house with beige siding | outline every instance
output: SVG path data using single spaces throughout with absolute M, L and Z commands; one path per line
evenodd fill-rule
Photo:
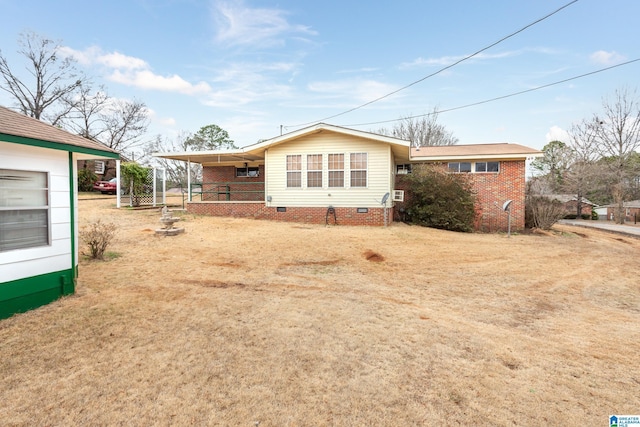
M 496 144 L 502 147 L 497 149 L 492 144 L 472 146 L 457 146 L 455 151 L 430 151 L 432 147 L 412 148 L 409 141 L 387 136 L 321 123 L 237 150 L 228 150 L 153 154 L 158 157 L 202 164 L 202 182 L 190 182 L 187 207 L 188 212 L 207 215 L 243 217 L 311 223 L 353 225 L 386 225 L 395 220 L 401 219 L 399 214 L 404 198 L 401 177 L 410 172 L 412 164 L 435 162 L 457 163 L 465 168 L 467 163 L 471 164 L 473 177 L 492 196 L 484 198 L 478 208 L 481 217 L 488 216 L 484 211 L 492 210 L 494 204 L 508 196 L 516 199 L 516 214 L 523 216 L 520 222 L 524 228 L 524 196 L 525 160 L 539 151 L 514 144 Z M 491 170 L 482 173 L 482 163 Z M 513 190 L 504 189 L 512 184 Z M 501 222 L 494 227 L 502 228 Z
M 85 159 L 117 160 L 120 156 L 114 150 L 0 106 L 0 319 L 49 303 L 61 296 L 74 293 L 78 261 L 77 163 Z

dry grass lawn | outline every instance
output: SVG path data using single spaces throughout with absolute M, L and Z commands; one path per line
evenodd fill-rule
M 110 249 L 120 257 L 103 262 L 81 260 L 77 293 L 39 309 L 0 321 L 0 424 L 15 426 L 111 425 L 163 426 L 168 425 L 274 426 L 549 425 L 606 425 L 609 414 L 640 414 L 640 240 L 591 230 L 563 228 L 546 235 L 511 235 L 462 234 L 398 224 L 385 228 L 322 226 L 182 215 L 185 234 L 173 237 L 158 237 L 159 210 L 116 210 L 113 198 L 80 201 L 80 224 L 99 219 L 118 224 L 119 232 Z

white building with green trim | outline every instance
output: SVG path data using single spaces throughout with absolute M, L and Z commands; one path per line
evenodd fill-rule
M 0 106 L 0 319 L 46 304 L 62 296 L 74 293 L 78 262 L 77 161 L 87 159 L 115 159 L 119 162 L 119 154 L 106 146 L 73 134 Z

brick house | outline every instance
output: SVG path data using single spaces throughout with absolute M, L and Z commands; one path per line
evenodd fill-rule
M 631 201 L 627 201 L 623 203 L 625 220 L 627 222 L 637 223 L 640 219 L 640 200 L 635 200 Z M 615 220 L 615 213 L 617 208 L 617 204 L 602 205 L 600 208 L 606 208 L 606 220 Z
M 542 155 L 540 151 L 516 144 L 508 143 L 496 143 L 494 144 L 479 144 L 423 147 L 411 147 L 411 161 L 409 165 L 396 165 L 397 187 L 402 188 L 401 179 L 402 173 L 410 173 L 411 164 L 439 164 L 450 172 L 467 174 L 472 183 L 472 187 L 476 195 L 476 221 L 475 228 L 480 231 L 503 231 L 507 229 L 509 218 L 502 208 L 506 201 L 511 200 L 511 230 L 523 230 L 525 225 L 525 190 L 526 160 Z M 396 213 L 400 214 L 402 204 L 396 204 Z
M 565 211 L 566 215 L 570 215 L 578 216 L 578 207 L 577 205 L 578 199 L 576 195 L 566 194 L 551 194 L 546 196 L 549 200 L 556 200 L 562 203 Z M 580 216 L 586 216 L 591 217 L 592 210 L 596 205 L 584 197 L 581 200 L 581 209 Z
M 172 153 L 155 153 L 157 157 L 200 163 L 203 167 L 203 180 L 194 191 L 190 185 L 187 207 L 188 212 L 208 215 L 245 217 L 311 223 L 336 223 L 344 225 L 385 225 L 397 218 L 403 195 L 398 176 L 410 172 L 411 165 L 417 163 L 445 162 L 452 167 L 455 162 L 464 174 L 468 162 L 470 168 L 469 172 L 479 196 L 478 212 L 479 216 L 478 228 L 490 230 L 506 229 L 506 215 L 495 206 L 508 198 L 513 200 L 512 229 L 524 228 L 525 160 L 540 155 L 539 151 L 514 144 L 494 144 L 442 147 L 410 148 L 410 141 L 321 123 L 237 150 Z M 490 169 L 481 173 L 482 167 Z

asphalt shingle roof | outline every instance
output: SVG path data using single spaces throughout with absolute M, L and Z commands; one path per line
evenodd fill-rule
M 14 136 L 64 144 L 95 150 L 117 153 L 117 151 L 97 142 L 92 141 L 81 136 L 72 134 L 56 127 L 1 106 L 0 107 L 0 134 L 5 134 Z

